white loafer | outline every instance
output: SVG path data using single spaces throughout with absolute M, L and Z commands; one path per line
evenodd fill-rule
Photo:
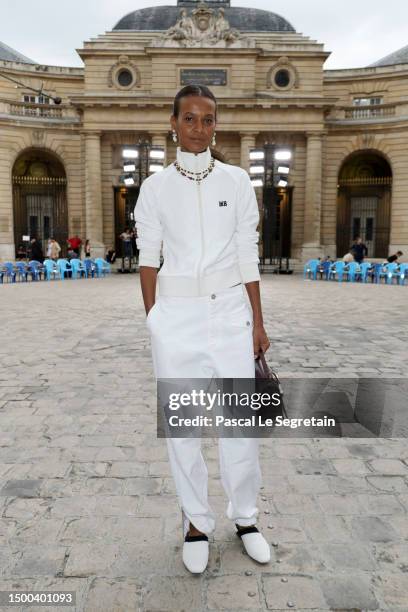
M 209 546 L 208 537 L 205 535 L 192 536 L 186 535 L 183 547 L 182 559 L 184 564 L 189 571 L 195 574 L 202 573 L 207 567 L 209 556 Z
M 260 563 L 269 563 L 271 555 L 270 551 L 270 547 L 267 541 L 255 526 L 246 527 L 240 526 L 236 524 L 237 530 L 237 535 L 241 540 L 247 553 L 251 558 Z

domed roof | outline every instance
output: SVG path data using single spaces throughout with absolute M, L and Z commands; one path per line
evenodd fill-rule
M 0 42 L 0 60 L 32 64 L 35 64 L 35 62 L 10 47 L 4 43 Z
M 401 64 L 408 64 L 408 45 L 388 55 L 374 63 L 369 66 L 374 67 L 387 66 Z
M 223 8 L 225 11 L 225 16 L 231 27 L 244 32 L 252 32 L 256 31 L 263 32 L 295 32 L 294 28 L 287 20 L 275 13 L 259 9 L 238 7 L 231 7 L 226 3 L 210 1 L 206 5 L 212 8 Z M 181 7 L 188 9 L 199 5 L 192 2 L 182 2 L 178 1 L 178 6 L 158 6 L 140 9 L 134 11 L 123 17 L 115 26 L 112 30 L 157 31 L 166 31 L 175 24 L 179 17 Z

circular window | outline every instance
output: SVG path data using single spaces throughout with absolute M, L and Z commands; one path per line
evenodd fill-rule
M 133 82 L 133 76 L 130 70 L 126 69 L 122 69 L 118 72 L 117 76 L 117 80 L 120 86 L 125 87 L 129 87 Z
M 288 70 L 284 69 L 281 69 L 276 72 L 274 79 L 276 86 L 283 88 L 288 86 L 290 82 L 290 74 Z

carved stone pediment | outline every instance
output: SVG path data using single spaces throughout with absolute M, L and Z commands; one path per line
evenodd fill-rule
M 152 46 L 159 47 L 208 47 L 231 48 L 247 48 L 255 46 L 255 41 L 242 35 L 238 30 L 231 28 L 228 21 L 225 17 L 224 9 L 220 8 L 216 11 L 208 7 L 204 2 L 200 2 L 197 8 L 189 13 L 185 7 L 180 11 L 179 20 L 161 36 L 152 41 Z

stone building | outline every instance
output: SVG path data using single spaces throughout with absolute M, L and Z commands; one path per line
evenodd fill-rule
M 270 145 L 292 152 L 287 187 L 257 188 L 262 224 L 260 255 L 265 256 L 267 239 L 269 253 L 286 256 L 298 263 L 314 255 L 343 256 L 355 236 L 361 234 L 369 249 L 369 258 L 380 259 L 399 249 L 408 254 L 408 46 L 364 69 L 324 70 L 328 53 L 321 44 L 297 32 L 287 20 L 269 11 L 230 6 L 230 0 L 207 0 L 206 5 L 193 0 L 178 0 L 177 5 L 139 9 L 122 18 L 112 30 L 88 41 L 78 51 L 84 65 L 82 69 L 40 65 L 0 43 L 0 260 L 12 260 L 24 236 L 36 236 L 44 241 L 52 234 L 62 245 L 71 233 L 90 239 L 94 255 L 102 254 L 106 248 L 114 244 L 130 219 L 139 186 L 124 187 L 122 150 L 142 140 L 165 149 L 167 164 L 175 158 L 175 146 L 170 136 L 169 118 L 175 91 L 188 82 L 208 83 L 219 101 L 219 120 L 215 153 L 223 160 L 249 169 L 249 150 Z

